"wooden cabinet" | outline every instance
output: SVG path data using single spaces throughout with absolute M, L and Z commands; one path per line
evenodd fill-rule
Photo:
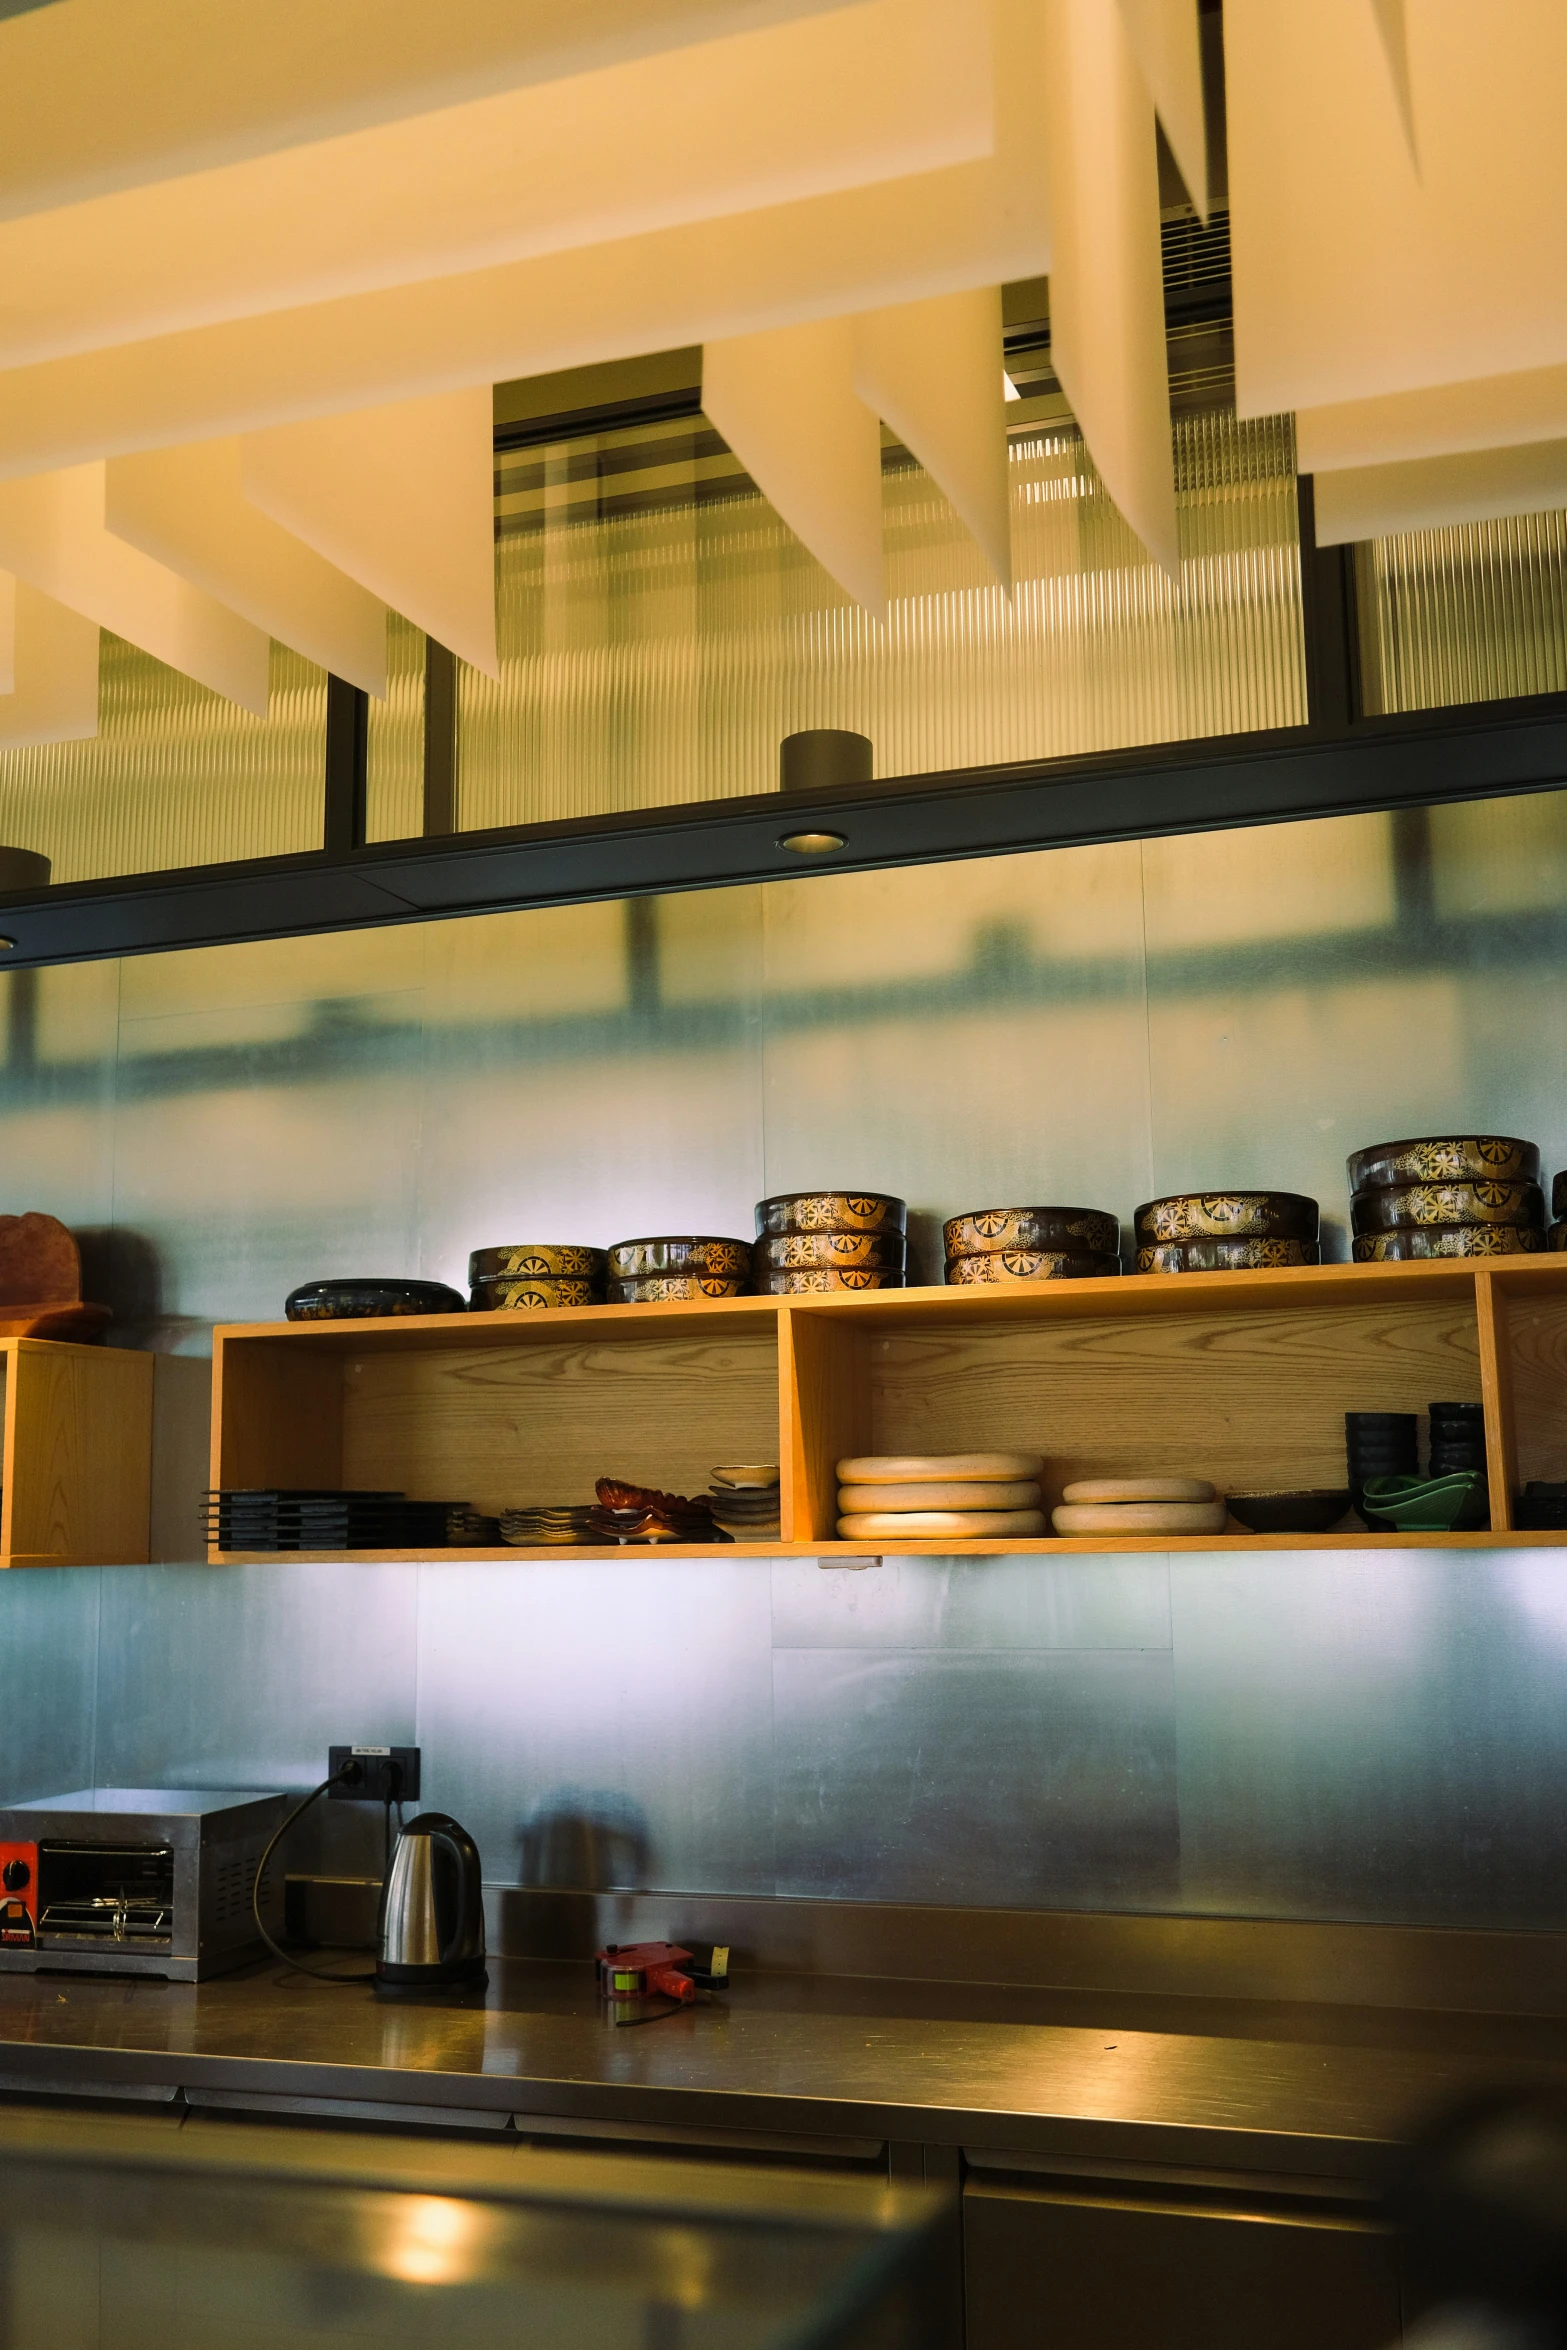
M 1277 2350 L 1388 2350 L 1401 2335 L 1397 2240 L 1371 2219 L 1218 2200 L 1197 2202 L 1122 2200 L 971 2180 L 963 2194 L 967 2350 Z
M 0 1491 L 0 1567 L 143 1563 L 148 1558 L 153 1361 L 148 1353 L 23 1338 L 0 1340 L 0 1379 L 3 1383 L 3 1487 Z
M 417 1498 L 469 1500 L 487 1513 L 532 1502 L 587 1502 L 600 1474 L 685 1492 L 703 1490 L 716 1462 L 778 1459 L 782 1472 L 782 1543 L 735 1546 L 736 1552 L 864 1553 L 836 1537 L 836 1461 L 847 1453 L 1027 1449 L 1047 1456 L 1047 1507 L 1072 1477 L 1140 1471 L 1198 1473 L 1224 1491 L 1342 1486 L 1346 1409 L 1422 1411 L 1432 1399 L 1485 1403 L 1493 1515 L 1490 1532 L 1256 1537 L 1233 1523 L 1226 1536 L 888 1542 L 880 1550 L 989 1551 L 1376 1548 L 1550 1544 L 1564 1537 L 1512 1532 L 1511 1495 L 1529 1477 L 1567 1478 L 1567 1254 L 1537 1258 L 1309 1268 L 1234 1274 L 1128 1277 L 994 1289 L 937 1289 L 358 1322 L 248 1325 L 216 1333 L 213 1486 L 384 1486 Z

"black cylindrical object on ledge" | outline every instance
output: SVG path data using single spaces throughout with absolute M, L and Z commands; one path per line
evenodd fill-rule
M 808 729 L 785 736 L 780 744 L 780 788 L 786 792 L 857 787 L 873 780 L 873 745 L 869 738 L 857 732 L 838 729 Z

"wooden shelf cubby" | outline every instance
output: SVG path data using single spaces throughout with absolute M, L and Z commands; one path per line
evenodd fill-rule
M 1345 1410 L 1423 1411 L 1432 1399 L 1485 1404 L 1493 1529 L 1461 1534 L 1257 1536 L 1232 1523 L 1225 1536 L 880 1542 L 879 1553 L 1554 1546 L 1567 1536 L 1513 1531 L 1512 1498 L 1527 1478 L 1567 1478 L 1567 1255 L 1198 1275 L 1123 1277 L 990 1290 L 948 1288 L 567 1311 L 228 1327 L 215 1333 L 213 1486 L 373 1487 L 471 1501 L 481 1509 L 591 1499 L 594 1477 L 607 1474 L 686 1493 L 704 1491 L 715 1462 L 778 1459 L 782 1470 L 782 1541 L 724 1547 L 729 1555 L 862 1555 L 871 1546 L 838 1541 L 835 1462 L 847 1453 L 1030 1449 L 1047 1457 L 1047 1509 L 1075 1476 L 1171 1470 L 1209 1477 L 1220 1492 L 1343 1485 Z M 620 1552 L 440 1551 L 438 1558 L 616 1555 Z M 427 1552 L 356 1552 L 360 1558 L 419 1557 Z
M 3 1387 L 3 1448 L 0 1463 L 0 1569 L 146 1563 L 149 1553 L 153 1357 L 144 1352 L 29 1338 L 0 1339 L 0 1383 Z

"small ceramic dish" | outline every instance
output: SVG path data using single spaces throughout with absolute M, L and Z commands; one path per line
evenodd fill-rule
M 863 1291 L 905 1287 L 905 1274 L 901 1268 L 879 1268 L 867 1265 L 851 1265 L 839 1267 L 819 1266 L 786 1270 L 765 1270 L 758 1273 L 755 1285 L 758 1294 L 777 1295 L 812 1294 L 839 1291 Z
M 1373 1515 L 1402 1531 L 1442 1531 L 1481 1528 L 1489 1524 L 1488 1484 L 1483 1472 L 1467 1471 L 1439 1478 L 1389 1477 L 1368 1480 L 1363 1490 L 1363 1514 Z
M 620 1280 L 664 1276 L 703 1275 L 743 1280 L 749 1277 L 752 1255 L 750 1243 L 732 1238 L 701 1235 L 678 1235 L 635 1239 L 614 1244 L 606 1251 L 609 1275 Z
M 475 1282 L 469 1295 L 472 1311 L 543 1311 L 605 1303 L 605 1291 L 602 1281 L 583 1278 L 518 1276 L 510 1278 L 493 1277 Z
M 1370 1145 L 1352 1154 L 1346 1162 L 1351 1192 L 1410 1184 L 1441 1183 L 1457 1180 L 1493 1180 L 1539 1182 L 1540 1154 L 1537 1144 L 1515 1138 L 1471 1135 L 1421 1138 Z
M 650 1276 L 635 1279 L 610 1277 L 607 1283 L 607 1303 L 623 1305 L 683 1302 L 704 1303 L 748 1294 L 750 1285 L 746 1279 L 707 1275 L 682 1275 Z
M 1316 1242 L 1260 1237 L 1201 1239 L 1140 1246 L 1136 1258 L 1136 1272 L 1167 1274 L 1277 1269 L 1319 1264 L 1320 1248 Z
M 848 1456 L 836 1462 L 836 1474 L 840 1484 L 901 1484 L 963 1481 L 1010 1482 L 1041 1479 L 1045 1464 L 1042 1455 L 1020 1452 L 976 1452 L 928 1456 Z
M 1201 1194 L 1171 1195 L 1142 1204 L 1134 1213 L 1134 1228 L 1139 1247 L 1212 1238 L 1226 1239 L 1244 1237 L 1316 1243 L 1319 1224 L 1318 1202 L 1309 1197 L 1286 1192 L 1239 1190 Z
M 1118 1257 L 1025 1250 L 1006 1251 L 947 1258 L 944 1275 L 947 1285 L 1007 1286 L 1045 1281 L 1118 1276 L 1122 1270 Z
M 903 1270 L 906 1256 L 905 1235 L 897 1232 L 871 1233 L 809 1232 L 758 1239 L 751 1255 L 757 1270 L 790 1270 L 816 1267 L 869 1266 L 884 1270 Z
M 1359 1192 L 1352 1199 L 1351 1212 L 1355 1234 L 1437 1226 L 1501 1226 L 1545 1228 L 1544 1194 L 1536 1183 L 1493 1181 L 1456 1182 L 1441 1184 L 1406 1185 Z
M 777 1194 L 756 1203 L 757 1237 L 774 1238 L 797 1232 L 904 1232 L 906 1225 L 906 1203 L 892 1195 L 828 1193 Z
M 1119 1218 L 1104 1211 L 1071 1207 L 1043 1206 L 970 1211 L 943 1224 L 944 1250 L 949 1259 L 1013 1251 L 1038 1251 L 1085 1257 L 1119 1256 L 1120 1236 Z
M 413 1279 L 364 1277 L 324 1279 L 305 1283 L 291 1292 L 285 1303 L 285 1316 L 291 1321 L 348 1319 L 432 1315 L 467 1312 L 468 1305 L 459 1292 L 439 1282 Z
M 467 1269 L 470 1285 L 493 1279 L 513 1277 L 576 1278 L 602 1282 L 607 1269 L 606 1253 L 603 1249 L 573 1244 L 531 1244 L 494 1245 L 472 1251 Z
M 737 1490 L 763 1490 L 770 1487 L 776 1489 L 780 1481 L 780 1470 L 778 1464 L 722 1464 L 714 1467 L 710 1472 L 711 1478 L 721 1485 Z
M 1261 1534 L 1326 1532 L 1348 1514 L 1352 1503 L 1348 1488 L 1246 1493 L 1226 1496 L 1229 1513 L 1248 1530 Z
M 1424 1261 L 1436 1259 L 1540 1253 L 1547 1246 L 1546 1235 L 1534 1227 L 1499 1224 L 1437 1225 L 1416 1229 L 1359 1234 L 1351 1244 L 1354 1263 Z M 1565 1243 L 1552 1239 L 1550 1246 L 1559 1247 Z

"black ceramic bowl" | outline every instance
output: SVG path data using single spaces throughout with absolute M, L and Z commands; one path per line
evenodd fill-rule
M 469 1306 L 461 1294 L 440 1282 L 409 1279 L 348 1278 L 317 1280 L 296 1288 L 285 1301 L 285 1316 L 292 1321 L 432 1315 L 466 1312 Z
M 1254 1493 L 1226 1496 L 1227 1509 L 1242 1525 L 1259 1534 L 1326 1532 L 1349 1512 L 1351 1497 L 1348 1488 Z
M 1471 1180 L 1538 1181 L 1540 1172 L 1539 1146 L 1518 1138 L 1470 1135 L 1418 1138 L 1370 1145 L 1352 1154 L 1346 1162 L 1351 1192 L 1399 1185 Z

